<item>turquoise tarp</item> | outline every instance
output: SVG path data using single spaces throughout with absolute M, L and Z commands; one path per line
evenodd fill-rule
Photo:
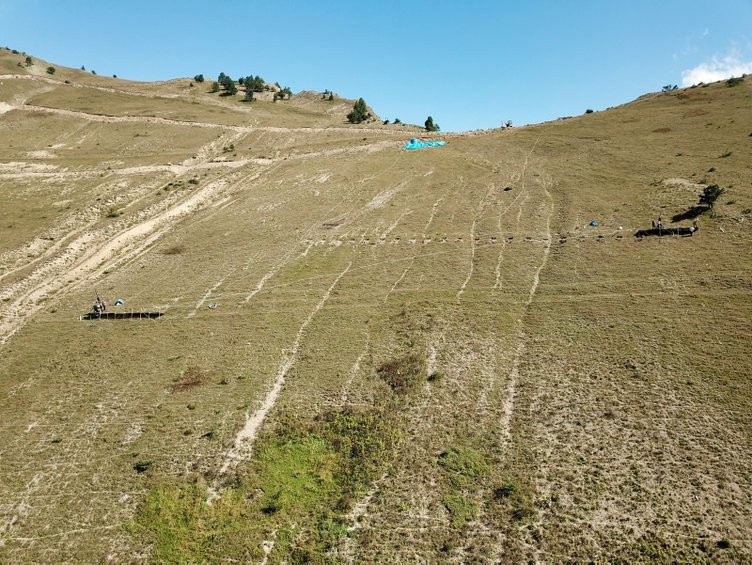
M 415 150 L 427 147 L 439 147 L 445 145 L 445 141 L 424 141 L 413 138 L 403 146 L 407 150 Z

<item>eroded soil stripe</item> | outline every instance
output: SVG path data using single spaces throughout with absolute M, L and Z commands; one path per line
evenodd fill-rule
M 295 363 L 302 339 L 306 329 L 316 315 L 326 303 L 335 287 L 349 270 L 353 263 L 349 263 L 345 269 L 340 273 L 316 306 L 309 314 L 299 329 L 291 347 L 285 355 L 279 368 L 272 388 L 267 394 L 258 410 L 253 413 L 247 412 L 245 425 L 236 436 L 233 446 L 226 455 L 218 474 L 220 478 L 239 462 L 248 458 L 251 454 L 256 435 L 266 416 L 276 402 L 284 384 L 287 373 Z

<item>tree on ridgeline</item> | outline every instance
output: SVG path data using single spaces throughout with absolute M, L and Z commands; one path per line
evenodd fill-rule
M 368 111 L 367 106 L 363 98 L 361 96 L 355 103 L 351 112 L 347 116 L 348 121 L 355 124 L 360 123 L 370 118 L 372 116 Z
M 252 76 L 249 76 L 244 79 L 244 83 L 245 91 L 244 101 L 250 102 L 254 101 L 253 78 Z
M 234 80 L 229 76 L 225 76 L 221 84 L 224 90 L 223 95 L 229 96 L 237 94 L 238 90 Z

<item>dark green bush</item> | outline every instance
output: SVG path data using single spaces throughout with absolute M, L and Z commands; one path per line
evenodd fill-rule
M 355 103 L 351 112 L 347 116 L 348 121 L 351 123 L 360 123 L 366 120 L 372 116 L 367 110 L 367 106 L 363 98 L 359 98 Z
M 731 77 L 726 82 L 727 87 L 732 87 L 736 86 L 744 81 L 744 77 Z

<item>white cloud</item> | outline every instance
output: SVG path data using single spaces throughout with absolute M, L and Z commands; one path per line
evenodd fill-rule
M 682 84 L 684 87 L 702 83 L 708 83 L 718 81 L 729 78 L 733 76 L 740 76 L 748 73 L 752 73 L 752 61 L 743 61 L 736 55 L 729 55 L 722 58 L 713 57 L 709 62 L 702 63 L 691 69 L 682 72 Z

